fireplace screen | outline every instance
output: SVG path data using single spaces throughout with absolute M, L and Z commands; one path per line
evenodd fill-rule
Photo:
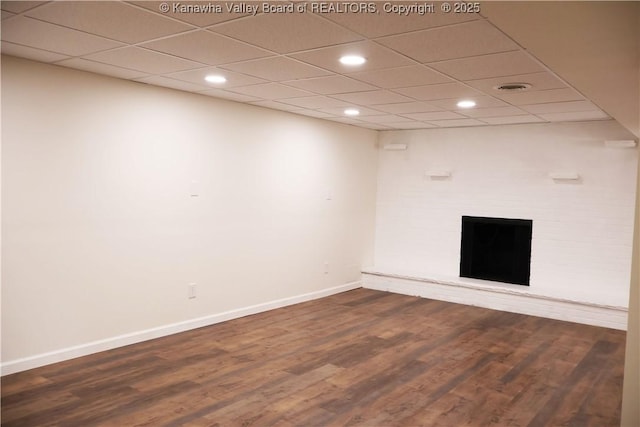
M 462 216 L 460 276 L 528 286 L 529 285 L 531 252 L 532 220 L 477 217 Z

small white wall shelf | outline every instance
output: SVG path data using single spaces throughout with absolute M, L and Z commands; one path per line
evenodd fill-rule
M 407 148 L 407 144 L 404 144 L 393 143 L 389 144 L 385 144 L 383 147 L 384 150 L 391 151 L 399 151 L 406 150 Z
M 429 170 L 425 172 L 425 176 L 432 178 L 447 178 L 451 176 L 451 172 L 448 170 Z
M 578 180 L 580 179 L 580 175 L 576 172 L 549 172 L 549 177 L 555 181 L 573 181 Z

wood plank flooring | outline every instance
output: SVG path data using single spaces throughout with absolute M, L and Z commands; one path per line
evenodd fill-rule
M 619 426 L 625 332 L 370 290 L 360 289 L 321 299 L 7 376 L 2 379 L 2 426 L 420 426 Z

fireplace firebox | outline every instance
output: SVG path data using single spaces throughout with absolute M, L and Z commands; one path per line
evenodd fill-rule
M 462 216 L 460 276 L 466 277 L 529 286 L 531 253 L 532 225 L 532 220 Z

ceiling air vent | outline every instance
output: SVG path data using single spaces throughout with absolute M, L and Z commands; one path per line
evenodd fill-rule
M 525 83 L 504 83 L 506 84 L 502 84 L 495 87 L 493 88 L 495 89 L 502 92 L 514 92 L 525 91 L 531 88 L 532 86 L 531 84 Z

